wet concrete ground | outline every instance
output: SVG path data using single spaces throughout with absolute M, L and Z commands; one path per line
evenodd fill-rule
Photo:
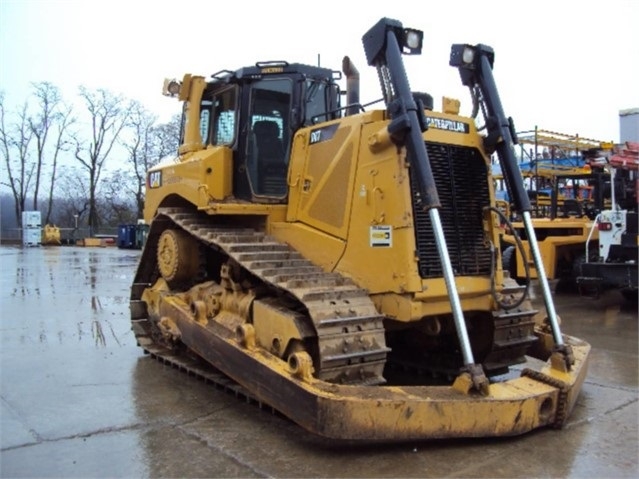
M 637 306 L 625 304 L 614 291 L 595 301 L 572 295 L 556 295 L 556 305 L 564 332 L 584 339 L 593 345 L 589 374 L 573 414 L 564 430 L 541 430 L 515 438 L 438 441 L 382 446 L 339 446 L 308 434 L 290 422 L 143 355 L 129 329 L 128 292 L 139 252 L 112 248 L 47 247 L 31 248 L 0 246 L 0 373 L 1 377 L 0 428 L 0 477 L 481 477 L 638 477 L 638 430 L 639 402 Z

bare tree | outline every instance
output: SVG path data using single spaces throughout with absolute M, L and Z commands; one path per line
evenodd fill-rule
M 62 151 L 66 151 L 70 143 L 70 138 L 67 138 L 66 134 L 67 128 L 71 126 L 75 121 L 71 107 L 67 106 L 65 109 L 59 112 L 59 116 L 56 125 L 56 140 L 53 148 L 51 168 L 51 177 L 47 208 L 47 215 L 45 220 L 45 224 L 50 223 L 50 216 L 52 211 L 56 179 L 59 154 Z
M 47 164 L 46 157 L 51 156 L 51 176 L 48 200 L 47 216 L 44 223 L 49 223 L 52 208 L 53 194 L 55 184 L 58 158 L 60 151 L 65 150 L 68 143 L 67 130 L 74 120 L 71 107 L 63 105 L 59 88 L 48 82 L 33 83 L 34 93 L 38 103 L 38 109 L 35 115 L 29 118 L 29 126 L 35 138 L 36 144 L 36 166 L 33 197 L 33 209 L 37 210 L 42 171 Z M 47 150 L 49 135 L 55 135 L 51 149 Z
M 101 200 L 99 204 L 103 218 L 111 225 L 130 224 L 135 224 L 137 219 L 135 204 L 133 203 L 130 188 L 125 185 L 132 185 L 132 177 L 129 171 L 120 170 L 113 173 L 102 181 L 101 193 Z
M 162 123 L 154 127 L 154 134 L 156 149 L 156 161 L 151 166 L 158 163 L 163 158 L 170 155 L 177 155 L 180 138 L 181 120 L 181 114 L 176 114 L 166 123 Z
M 128 179 L 121 175 L 119 180 L 128 185 L 129 192 L 134 196 L 137 209 L 137 218 L 143 217 L 146 174 L 148 170 L 166 156 L 170 154 L 176 154 L 179 142 L 180 116 L 175 116 L 167 123 L 157 125 L 157 116 L 152 114 L 139 103 L 134 102 L 128 124 L 129 138 L 124 142 L 124 146 L 128 153 L 128 162 L 132 169 L 131 175 Z
M 125 143 L 124 146 L 128 153 L 128 160 L 129 164 L 132 168 L 130 193 L 134 196 L 137 210 L 137 218 L 141 218 L 143 213 L 144 197 L 144 191 L 146 172 L 150 166 L 152 160 L 155 156 L 153 151 L 152 134 L 152 130 L 157 117 L 148 112 L 140 103 L 135 101 L 128 124 L 131 135 L 130 140 Z
M 79 95 L 84 99 L 90 118 L 90 140 L 84 142 L 76 137 L 76 148 L 75 157 L 87 172 L 89 177 L 89 206 L 88 223 L 91 234 L 100 224 L 96 201 L 96 190 L 99 184 L 101 173 L 105 162 L 111 153 L 126 122 L 130 107 L 122 97 L 103 89 L 91 91 L 81 86 Z
M 14 197 L 16 219 L 17 225 L 22 226 L 22 213 L 25 209 L 26 201 L 31 180 L 34 174 L 35 164 L 29 162 L 30 158 L 29 149 L 33 134 L 29 127 L 27 115 L 28 105 L 26 101 L 17 115 L 18 121 L 9 125 L 6 122 L 6 112 L 4 102 L 4 92 L 0 92 L 0 138 L 1 150 L 7 169 L 7 180 L 0 183 L 10 188 Z
M 89 205 L 89 189 L 84 174 L 75 167 L 66 166 L 62 168 L 58 188 L 60 198 L 56 199 L 56 205 L 55 212 L 52 217 L 55 223 L 62 225 L 76 225 L 76 218 L 82 224 L 88 215 Z

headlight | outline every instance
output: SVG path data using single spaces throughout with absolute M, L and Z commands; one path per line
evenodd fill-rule
M 475 50 L 474 49 L 470 47 L 465 47 L 462 56 L 462 61 L 467 64 L 472 64 L 474 61 L 475 54 Z
M 164 80 L 163 89 L 163 95 L 173 97 L 177 97 L 180 92 L 181 84 L 180 82 L 174 79 L 168 79 L 168 78 Z
M 404 29 L 404 38 L 403 45 L 408 51 L 404 53 L 413 54 L 421 54 L 422 47 L 423 41 L 423 31 L 418 30 L 414 29 Z

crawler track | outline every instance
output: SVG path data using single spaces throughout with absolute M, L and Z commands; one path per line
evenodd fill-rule
M 150 230 L 134 281 L 131 298 L 131 313 L 132 327 L 139 345 L 150 354 L 192 374 L 217 383 L 214 378 L 204 376 L 201 369 L 194 368 L 193 362 L 156 342 L 156 328 L 148 317 L 145 304 L 141 299 L 144 289 L 152 285 L 159 277 L 156 262 L 158 238 L 164 229 L 179 227 L 198 239 L 202 245 L 223 253 L 236 262 L 248 273 L 263 282 L 274 295 L 292 298 L 297 302 L 296 310 L 304 310 L 316 333 L 318 357 L 313 360 L 319 379 L 359 385 L 379 384 L 384 382 L 382 374 L 388 350 L 385 343 L 382 315 L 378 314 L 366 291 L 360 288 L 347 278 L 335 273 L 328 273 L 304 258 L 291 247 L 253 229 L 220 227 L 213 217 L 181 208 L 166 208 L 160 210 Z

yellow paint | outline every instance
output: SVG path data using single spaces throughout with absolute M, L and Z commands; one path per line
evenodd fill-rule
M 531 218 L 532 225 L 538 236 L 538 245 L 545 272 L 548 279 L 557 279 L 559 272 L 558 267 L 560 260 L 564 259 L 571 264 L 576 255 L 585 253 L 585 246 L 593 224 L 592 219 L 584 218 L 557 218 L 553 219 L 547 218 Z M 532 255 L 528 241 L 522 239 L 530 272 L 531 278 L 538 278 Z M 524 277 L 524 259 L 517 248 L 517 275 Z M 513 234 L 503 234 L 503 241 L 514 246 L 515 242 Z M 518 231 L 522 231 L 524 223 L 516 222 L 512 226 Z M 598 231 L 596 228 L 590 239 L 593 243 L 598 240 Z M 558 230 L 571 234 L 557 234 Z
M 312 127 L 298 131 L 293 140 L 287 181 L 289 187 L 288 204 L 255 204 L 233 198 L 233 153 L 228 147 L 205 147 L 199 135 L 199 101 L 205 85 L 204 78 L 186 75 L 180 89 L 180 99 L 187 102 L 185 138 L 177 161 L 152 168 L 146 200 L 145 220 L 150 224 L 157 209 L 182 199 L 209 215 L 227 215 L 263 230 L 281 242 L 289 244 L 309 260 L 326 270 L 339 272 L 369 292 L 378 312 L 393 321 L 408 322 L 452 314 L 444 278 L 422 279 L 418 271 L 407 153 L 396 146 L 387 132 L 388 119 L 383 111 L 377 110 L 323 124 L 325 128 L 333 126 L 331 141 L 310 142 Z M 300 355 L 297 369 L 284 361 L 304 339 L 315 334 L 310 324 L 299 321 L 295 314 L 265 300 L 221 291 L 221 286 L 205 283 L 185 293 L 171 293 L 161 279 L 141 296 L 147 304 L 150 319 L 159 323 L 168 339 L 177 339 L 186 329 L 210 335 L 212 330 L 236 358 L 250 358 L 261 371 L 261 385 L 276 377 L 290 391 L 311 395 L 318 414 L 301 425 L 329 437 L 371 438 L 414 438 L 511 435 L 553 423 L 559 399 L 559 389 L 525 376 L 489 386 L 488 396 L 475 395 L 468 387 L 408 387 L 362 387 L 333 385 L 311 377 L 308 358 Z M 444 102 L 445 113 L 425 112 L 434 126 L 468 127 L 469 133 L 430 128 L 424 134 L 425 141 L 466 146 L 483 151 L 482 137 L 476 132 L 473 119 L 456 116 L 460 105 L 452 100 Z M 492 278 L 455 277 L 463 312 L 484 313 L 497 309 L 491 294 Z M 586 372 L 589 345 L 574 343 L 576 365 L 565 373 L 552 368 L 545 350 L 543 373 L 562 382 L 568 390 L 569 409 L 573 405 Z M 499 223 L 493 216 L 485 216 L 483 223 L 486 243 L 499 244 Z M 557 260 L 559 242 L 554 242 L 555 251 L 543 251 L 552 263 Z M 494 282 L 500 286 L 504 276 L 498 263 L 494 273 Z M 489 193 L 495 197 L 491 176 L 476 179 L 487 182 Z M 552 343 L 540 341 L 540 349 L 551 349 Z M 240 376 L 238 371 L 226 370 L 227 375 Z M 253 390 L 253 382 L 249 378 L 244 385 Z M 295 408 L 285 402 L 274 407 Z

